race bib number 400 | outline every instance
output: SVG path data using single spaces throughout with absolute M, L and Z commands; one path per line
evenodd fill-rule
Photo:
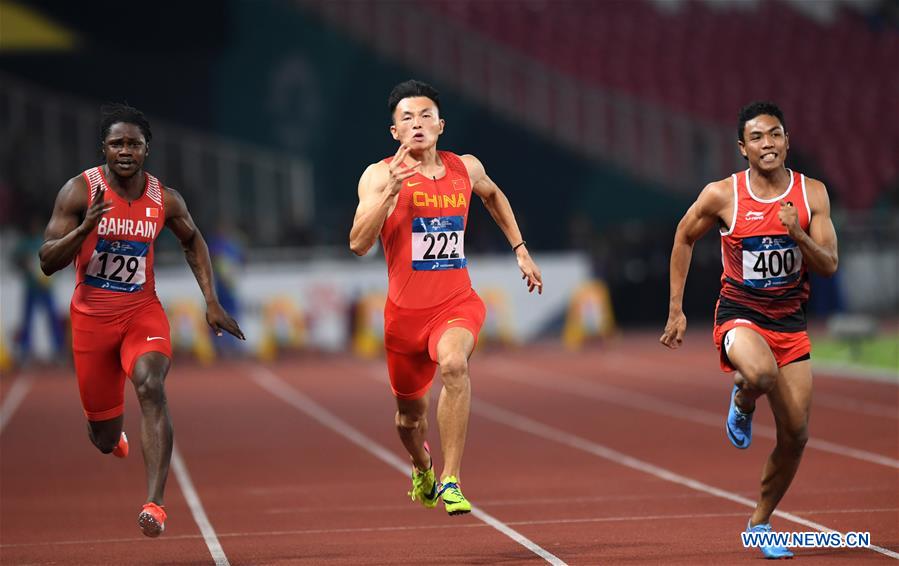
M 782 286 L 799 280 L 803 259 L 801 251 L 793 240 L 788 236 L 759 236 L 742 239 L 743 258 L 743 282 L 746 286 L 756 288 L 764 288 Z
M 412 270 L 440 270 L 459 269 L 466 266 L 466 259 L 464 253 L 464 220 L 462 216 L 449 216 L 429 218 L 413 218 L 412 227 Z
M 140 290 L 146 281 L 146 258 L 149 248 L 149 243 L 119 240 L 111 240 L 99 239 L 91 258 L 86 269 L 86 276 L 85 283 L 92 286 L 109 290 L 121 292 L 135 292 Z

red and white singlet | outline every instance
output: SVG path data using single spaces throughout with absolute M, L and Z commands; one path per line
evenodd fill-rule
M 395 209 L 385 221 L 380 233 L 388 269 L 388 298 L 397 307 L 413 309 L 430 308 L 444 303 L 471 290 L 471 285 L 464 248 L 464 237 L 472 191 L 467 170 L 461 159 L 451 152 L 438 151 L 447 173 L 439 179 L 425 177 L 419 173 L 405 180 L 399 193 Z
M 743 172 L 733 174 L 734 210 L 729 230 L 721 232 L 721 243 L 723 270 L 715 323 L 719 325 L 733 319 L 747 319 L 766 329 L 783 332 L 797 332 L 806 330 L 806 304 L 809 294 L 809 284 L 806 266 L 800 249 L 779 220 L 778 213 L 784 200 L 796 207 L 800 227 L 807 232 L 811 216 L 804 175 L 788 169 L 790 180 L 788 188 L 779 196 L 769 199 L 761 199 L 752 192 L 749 169 Z
M 76 273 L 76 285 L 72 300 L 72 307 L 83 314 L 109 315 L 139 307 L 150 301 L 157 301 L 153 269 L 154 243 L 165 224 L 165 211 L 162 185 L 155 177 L 145 172 L 146 184 L 142 195 L 130 203 L 110 189 L 101 166 L 82 172 L 89 189 L 89 203 L 93 202 L 98 188 L 106 188 L 103 199 L 114 207 L 102 216 L 97 225 L 84 241 L 75 259 Z

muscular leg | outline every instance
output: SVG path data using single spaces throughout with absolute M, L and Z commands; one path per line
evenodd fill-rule
M 135 388 L 142 412 L 142 424 L 141 433 L 143 455 L 147 477 L 148 493 L 147 501 L 162 506 L 164 493 L 173 444 L 173 428 L 168 410 L 164 386 L 164 381 L 170 365 L 169 358 L 158 352 L 149 352 L 140 356 L 136 361 L 131 379 Z
M 428 428 L 427 413 L 429 402 L 428 395 L 424 397 L 414 400 L 397 399 L 396 427 L 405 448 L 412 458 L 414 466 L 421 471 L 429 470 L 431 463 L 430 458 L 424 448 Z
M 757 398 L 768 393 L 774 389 L 778 380 L 778 371 L 777 364 L 768 344 L 762 336 L 750 328 L 738 326 L 733 329 L 733 340 L 727 355 L 731 363 L 737 370 L 734 379 L 735 384 L 740 388 L 735 397 L 736 406 L 745 413 L 753 412 Z
M 777 442 L 764 468 L 761 483 L 761 495 L 751 519 L 750 525 L 766 523 L 790 485 L 798 469 L 808 437 L 808 425 L 812 393 L 812 378 L 810 360 L 806 360 L 789 364 L 781 368 L 775 387 L 769 392 L 768 397 L 776 422 Z
M 114 450 L 118 443 L 122 432 L 124 415 L 121 415 L 112 419 L 97 421 L 88 421 L 88 432 L 91 442 L 104 454 L 109 454 Z
M 448 329 L 440 338 L 437 344 L 437 360 L 443 385 L 438 402 L 437 415 L 444 460 L 444 468 L 440 477 L 455 476 L 459 478 L 462 457 L 467 434 L 467 429 L 470 411 L 471 393 L 468 361 L 475 344 L 474 336 L 468 329 L 456 327 Z

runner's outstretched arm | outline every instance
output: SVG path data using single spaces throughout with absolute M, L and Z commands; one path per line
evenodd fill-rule
M 193 220 L 181 195 L 173 189 L 165 188 L 166 225 L 180 241 L 184 254 L 202 292 L 207 305 L 206 319 L 210 327 L 221 337 L 223 329 L 239 339 L 246 340 L 236 321 L 223 309 L 219 302 L 214 287 L 213 273 L 207 244 Z
M 692 253 L 695 242 L 711 229 L 722 216 L 722 212 L 729 204 L 728 196 L 733 192 L 725 181 L 719 181 L 706 186 L 678 224 L 673 245 L 670 262 L 670 287 L 668 320 L 663 334 L 659 339 L 662 344 L 673 349 L 678 348 L 683 340 L 687 324 L 682 308 L 683 293 L 692 257 Z
M 503 192 L 487 174 L 483 165 L 474 155 L 464 155 L 462 158 L 470 175 L 472 186 L 472 191 L 479 196 L 490 214 L 502 231 L 510 245 L 515 251 L 518 264 L 530 292 L 536 289 L 540 295 L 543 289 L 542 275 L 539 268 L 530 256 L 522 236 L 509 201 Z

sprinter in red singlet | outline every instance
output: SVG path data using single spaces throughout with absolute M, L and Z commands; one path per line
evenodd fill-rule
M 449 515 L 468 513 L 472 507 L 459 488 L 460 469 L 470 410 L 470 384 L 468 363 L 485 316 L 485 306 L 473 289 L 469 279 L 464 238 L 468 213 L 473 194 L 479 197 L 508 240 L 530 292 L 542 293 L 542 277 L 523 240 L 508 199 L 486 173 L 480 161 L 472 155 L 459 155 L 435 149 L 446 124 L 439 114 L 439 94 L 432 86 L 411 79 L 396 86 L 387 100 L 393 123 L 389 132 L 401 144 L 395 155 L 367 167 L 358 186 L 359 202 L 350 236 L 350 249 L 360 256 L 368 252 L 380 234 L 387 262 L 389 287 L 385 315 L 385 341 L 389 378 L 397 403 L 396 426 L 400 437 L 413 462 L 411 499 L 433 509 L 441 498 Z M 426 438 L 427 429 L 428 391 L 438 366 L 443 386 L 438 402 L 437 417 L 444 459 L 444 468 L 437 483 Z
M 207 321 L 219 336 L 223 330 L 244 339 L 238 324 L 222 309 L 215 294 L 212 271 L 206 243 L 194 223 L 182 197 L 143 170 L 152 135 L 148 121 L 139 110 L 123 105 L 111 105 L 102 109 L 101 148 L 107 163 L 90 169 L 69 180 L 59 192 L 40 252 L 41 268 L 48 276 L 75 261 L 76 284 L 71 303 L 72 341 L 76 375 L 91 442 L 103 453 L 125 458 L 130 448 L 123 429 L 124 385 L 127 376 L 134 385 L 142 413 L 141 439 L 148 486 L 148 496 L 137 520 L 144 535 L 155 538 L 163 532 L 166 517 L 163 498 L 173 443 L 173 433 L 163 384 L 170 365 L 171 351 L 169 323 L 156 294 L 153 268 L 154 242 L 165 225 L 179 240 L 207 303 Z
M 806 330 L 806 303 L 809 293 L 807 269 L 826 276 L 835 274 L 838 264 L 837 239 L 830 215 L 829 199 L 824 184 L 784 167 L 789 141 L 783 114 L 775 104 L 757 102 L 742 108 L 739 118 L 738 145 L 750 168 L 706 186 L 678 225 L 670 265 L 670 301 L 668 321 L 660 342 L 671 349 L 681 346 L 687 324 L 682 308 L 683 291 L 695 241 L 717 224 L 719 228 L 723 261 L 722 286 L 717 306 L 713 336 L 725 372 L 736 372 L 724 431 L 736 448 L 747 449 L 751 441 L 751 421 L 757 398 L 767 394 L 777 425 L 777 443 L 763 471 L 760 497 L 748 524 L 748 531 L 763 532 L 771 531 L 769 519 L 796 474 L 806 442 L 812 389 L 809 340 Z M 788 558 L 793 554 L 784 546 L 761 547 L 766 558 Z

